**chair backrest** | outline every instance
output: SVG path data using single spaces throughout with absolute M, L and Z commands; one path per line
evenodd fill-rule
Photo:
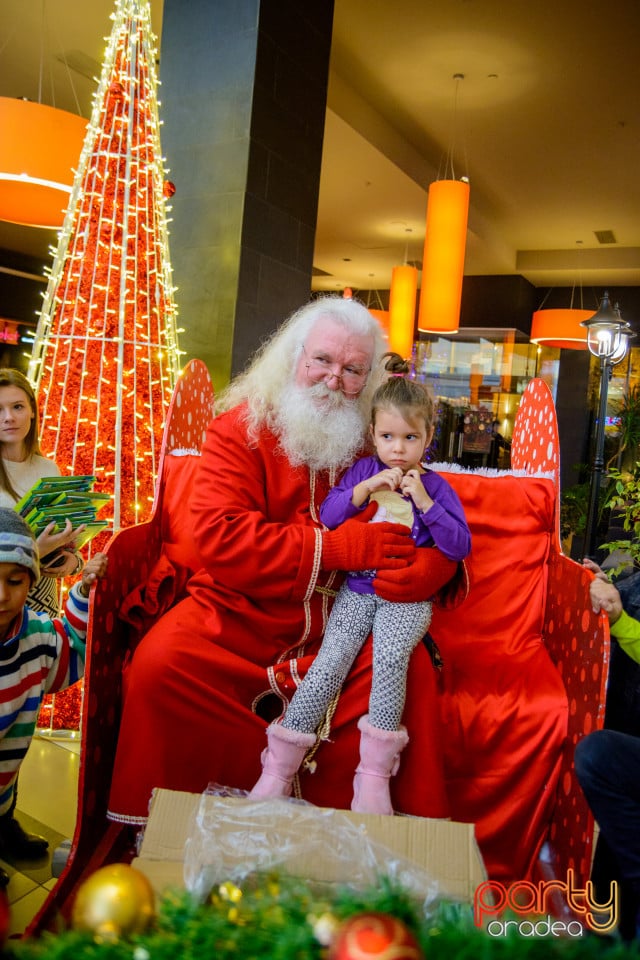
M 560 449 L 558 427 L 554 401 L 547 383 L 538 377 L 529 382 L 523 393 L 515 420 L 511 451 L 511 465 L 514 470 L 523 470 L 529 473 L 548 472 L 553 474 L 556 493 L 556 546 L 560 550 Z
M 195 359 L 186 364 L 176 384 L 169 407 L 164 431 L 155 497 L 156 505 L 161 488 L 160 480 L 163 476 L 164 461 L 167 456 L 178 452 L 182 453 L 199 454 L 203 445 L 207 428 L 214 415 L 214 393 L 208 369 L 202 361 Z
M 512 852 L 518 845 L 512 832 L 501 842 L 499 825 L 518 823 L 533 856 L 542 839 L 546 839 L 546 868 L 564 879 L 570 866 L 583 883 L 588 877 L 593 821 L 572 769 L 576 741 L 591 729 L 602 725 L 608 660 L 608 629 L 602 618 L 592 613 L 589 601 L 589 573 L 562 554 L 559 537 L 559 439 L 553 398 L 545 382 L 536 378 L 526 388 L 517 414 L 512 444 L 512 471 L 470 470 L 431 464 L 431 468 L 455 471 L 444 473 L 462 500 L 472 532 L 472 551 L 469 560 L 471 592 L 464 604 L 452 611 L 434 609 L 431 631 L 444 658 L 444 707 L 449 733 L 445 746 L 454 817 L 475 820 L 491 871 L 498 871 L 513 861 Z M 498 775 L 508 756 L 503 750 L 510 742 L 514 763 L 520 749 L 519 770 L 529 771 L 518 788 L 520 814 Z M 488 811 L 487 791 L 493 776 L 499 787 Z M 506 691 L 515 697 L 505 722 Z M 520 871 L 534 867 L 530 857 L 519 862 Z M 503 802 L 505 814 L 497 817 Z M 525 743 L 531 748 L 525 759 Z

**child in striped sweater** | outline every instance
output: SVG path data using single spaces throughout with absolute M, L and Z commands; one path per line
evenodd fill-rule
M 89 590 L 94 581 L 105 574 L 107 562 L 105 554 L 97 553 L 85 564 L 81 581 L 74 584 L 69 592 L 64 616 L 59 619 L 36 613 L 25 605 L 30 587 L 40 575 L 37 545 L 29 526 L 13 509 L 0 508 L 0 857 L 12 857 L 32 841 L 41 840 L 41 854 L 45 853 L 48 844 L 44 838 L 29 837 L 15 818 L 15 788 L 18 772 L 32 739 L 43 695 L 57 692 L 78 680 L 83 673 Z M 9 883 L 9 875 L 0 867 L 0 889 Z

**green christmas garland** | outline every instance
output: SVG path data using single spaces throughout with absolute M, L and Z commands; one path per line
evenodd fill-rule
M 340 889 L 327 894 L 304 882 L 276 876 L 258 879 L 241 890 L 230 883 L 221 885 L 204 905 L 183 891 L 166 895 L 159 905 L 155 922 L 147 932 L 112 942 L 99 942 L 90 934 L 70 929 L 57 935 L 46 933 L 39 939 L 8 942 L 3 957 L 7 960 L 325 960 L 332 955 L 325 934 L 361 913 L 380 913 L 399 919 L 416 940 L 425 960 L 554 960 L 602 958 L 609 960 L 627 960 L 640 955 L 635 945 L 629 946 L 616 939 L 586 934 L 579 938 L 525 938 L 518 935 L 495 938 L 473 925 L 470 908 L 443 902 L 427 920 L 413 898 L 383 878 L 378 887 L 358 894 L 350 889 Z M 338 960 L 356 960 L 345 955 Z

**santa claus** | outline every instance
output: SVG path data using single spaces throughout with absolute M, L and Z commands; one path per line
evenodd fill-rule
M 128 668 L 125 699 L 108 813 L 116 821 L 141 825 L 146 820 L 151 792 L 156 787 L 201 793 L 211 782 L 249 790 L 258 776 L 267 725 L 280 717 L 319 647 L 331 604 L 345 571 L 376 567 L 375 591 L 390 601 L 423 601 L 452 576 L 457 566 L 431 548 L 416 549 L 405 525 L 351 520 L 331 532 L 320 523 L 318 507 L 337 478 L 363 449 L 372 395 L 381 378 L 384 345 L 376 319 L 358 301 L 331 296 L 318 298 L 294 313 L 259 351 L 248 368 L 221 395 L 207 437 L 191 499 L 193 528 L 202 568 L 189 582 L 189 596 L 167 612 L 141 640 Z M 359 751 L 358 721 L 367 711 L 371 680 L 371 644 L 368 640 L 321 725 L 313 752 L 294 779 L 295 794 L 318 805 L 349 808 Z M 400 773 L 391 782 L 393 809 L 409 814 L 437 817 L 447 816 L 441 758 L 436 675 L 426 648 L 420 644 L 411 660 L 403 720 L 409 736 Z

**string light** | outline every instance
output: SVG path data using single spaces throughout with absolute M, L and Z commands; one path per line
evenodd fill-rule
M 96 489 L 110 493 L 113 501 L 99 515 L 111 521 L 109 532 L 145 520 L 150 514 L 166 413 L 180 365 L 167 229 L 164 170 L 160 152 L 155 39 L 150 29 L 150 0 L 117 0 L 100 80 L 65 219 L 61 229 L 27 371 L 41 399 L 44 451 L 55 459 L 63 473 L 96 475 Z

